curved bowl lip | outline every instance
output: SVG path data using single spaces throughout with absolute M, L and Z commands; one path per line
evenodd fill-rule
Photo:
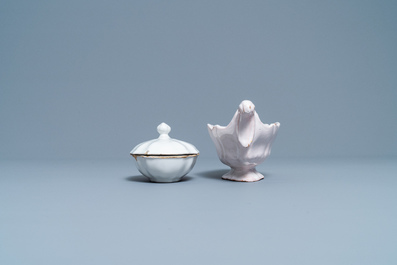
M 170 154 L 164 155 L 158 154 L 149 154 L 151 155 L 145 154 L 131 154 L 130 152 L 130 155 L 137 159 L 137 157 L 148 158 L 156 158 L 163 159 L 178 158 L 182 158 L 195 157 L 199 156 L 199 153 L 193 154 Z

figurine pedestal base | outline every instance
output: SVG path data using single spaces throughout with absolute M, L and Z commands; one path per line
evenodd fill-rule
M 238 169 L 232 168 L 229 172 L 222 176 L 222 179 L 235 181 L 246 182 L 253 182 L 258 181 L 263 179 L 264 177 L 261 173 L 257 172 L 255 168 L 240 168 Z

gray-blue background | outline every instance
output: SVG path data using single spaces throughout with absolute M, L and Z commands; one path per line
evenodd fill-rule
M 396 264 L 397 224 L 397 105 L 397 1 L 53 1 L 34 1 L 2 0 L 0 4 L 0 264 L 14 265 L 73 264 L 283 264 L 360 264 Z M 227 125 L 242 99 L 252 99 L 263 122 L 280 122 L 281 126 L 270 160 L 256 168 L 266 176 L 261 182 L 243 183 L 220 180 L 228 168 L 218 160 L 206 128 L 207 123 Z M 137 143 L 157 137 L 156 126 L 163 121 L 172 126 L 171 136 L 194 143 L 202 153 L 195 167 L 181 182 L 170 184 L 149 183 L 135 168 L 129 152 Z
M 172 126 L 172 136 L 195 144 L 202 156 L 215 157 L 216 153 L 206 129 L 206 123 L 227 125 L 241 100 L 248 99 L 253 101 L 262 120 L 267 123 L 279 121 L 281 125 L 279 136 L 273 147 L 273 157 L 392 156 L 397 154 L 396 90 L 397 82 L 397 6 L 395 1 L 78 1 L 0 1 L 0 159 L 29 158 L 127 158 L 129 152 L 137 143 L 157 137 L 156 126 L 163 121 Z

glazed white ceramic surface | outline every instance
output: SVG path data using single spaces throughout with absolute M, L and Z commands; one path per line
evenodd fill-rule
M 196 162 L 199 152 L 192 144 L 179 140 L 173 139 L 168 135 L 171 130 L 170 126 L 162 122 L 157 128 L 157 130 L 160 135 L 157 139 L 147 141 L 137 145 L 130 153 L 134 158 L 137 167 L 140 172 L 154 182 L 174 182 L 178 181 L 192 170 Z
M 131 152 L 131 154 L 159 155 L 175 155 L 194 154 L 198 154 L 199 152 L 196 147 L 189 143 L 179 140 L 171 138 L 169 135 L 171 128 L 170 126 L 163 122 L 157 128 L 158 133 L 160 134 L 158 138 L 138 144 Z
M 158 157 L 136 156 L 135 158 L 136 164 L 138 169 L 143 175 L 147 177 L 153 182 L 175 182 L 179 181 L 183 177 L 191 171 L 195 164 L 198 156 L 178 157 L 169 158 L 165 157 Z
M 221 162 L 231 167 L 230 171 L 221 178 L 229 180 L 251 182 L 263 179 L 263 175 L 256 171 L 255 167 L 266 159 L 270 154 L 272 145 L 276 137 L 280 124 L 279 122 L 268 124 L 263 124 L 255 110 L 255 106 L 250 100 L 243 100 L 230 123 L 226 127 L 218 125 L 207 125 L 210 136 L 214 143 Z

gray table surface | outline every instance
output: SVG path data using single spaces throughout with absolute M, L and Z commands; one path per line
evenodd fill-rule
M 169 184 L 150 183 L 138 173 L 131 158 L 121 161 L 0 161 L 0 264 L 221 264 L 397 264 L 397 159 L 392 159 L 306 159 L 269 159 L 257 168 L 266 176 L 264 180 L 254 183 L 241 183 L 221 180 L 220 176 L 228 169 L 216 159 L 206 159 L 200 157 L 194 169 L 181 182 Z

